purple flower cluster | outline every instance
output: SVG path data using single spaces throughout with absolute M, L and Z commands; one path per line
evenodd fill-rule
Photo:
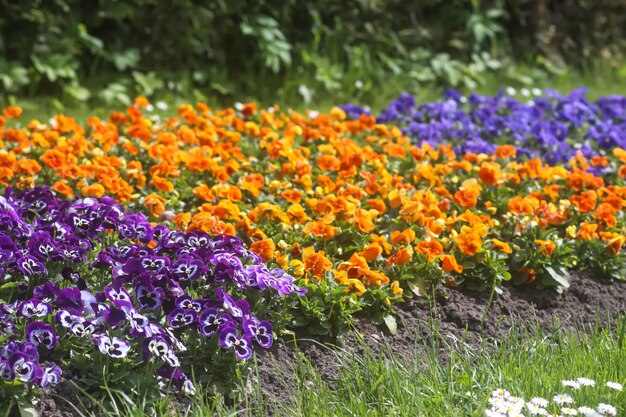
M 447 91 L 445 100 L 417 105 L 414 97 L 407 93 L 402 94 L 377 116 L 378 123 L 388 123 L 400 126 L 405 135 L 413 138 L 420 144 L 426 142 L 432 145 L 452 143 L 458 153 L 472 152 L 492 154 L 498 145 L 516 145 L 520 156 L 538 157 L 547 162 L 552 163 L 567 161 L 581 152 L 586 158 L 597 155 L 617 147 L 626 148 L 626 97 L 620 96 L 603 97 L 594 102 L 587 99 L 584 88 L 580 88 L 565 96 L 547 89 L 539 96 L 519 99 L 500 93 L 493 97 L 473 93 L 465 97 L 455 91 Z M 342 107 L 350 117 L 357 118 L 361 114 L 370 113 L 365 109 L 351 103 Z
M 56 198 L 48 188 L 37 188 L 17 195 L 9 188 L 4 197 L 0 195 L 0 347 L 0 378 L 11 381 L 16 379 L 46 388 L 59 382 L 62 370 L 52 362 L 45 364 L 39 359 L 53 357 L 57 347 L 70 340 L 73 347 L 80 340 L 86 352 L 93 351 L 118 359 L 134 355 L 145 361 L 159 361 L 158 375 L 170 379 L 173 385 L 187 392 L 193 392 L 193 384 L 181 370 L 180 352 L 186 351 L 185 340 L 216 337 L 221 347 L 232 350 L 239 360 L 252 356 L 254 343 L 268 349 L 273 343 L 272 324 L 252 314 L 246 295 L 256 291 L 272 290 L 279 296 L 294 294 L 303 295 L 306 291 L 294 285 L 294 278 L 279 269 L 269 270 L 258 256 L 243 246 L 239 239 L 227 236 L 210 236 L 202 232 L 185 233 L 151 225 L 143 214 L 126 213 L 111 198 L 85 199 L 70 202 Z M 68 361 L 67 357 L 60 357 L 58 362 Z

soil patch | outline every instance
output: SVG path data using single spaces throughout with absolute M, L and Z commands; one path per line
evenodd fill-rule
M 514 323 L 540 327 L 547 335 L 558 329 L 569 330 L 596 324 L 605 328 L 618 314 L 626 313 L 626 283 L 599 281 L 584 273 L 574 272 L 570 288 L 561 294 L 552 289 L 537 290 L 528 286 L 504 286 L 502 294 L 496 294 L 484 320 L 485 309 L 489 302 L 489 293 L 463 290 L 445 290 L 445 295 L 430 304 L 423 299 L 413 299 L 397 306 L 398 333 L 394 335 L 365 319 L 360 319 L 356 326 L 356 332 L 347 336 L 343 351 L 360 355 L 367 349 L 377 356 L 383 346 L 395 358 L 411 363 L 418 353 L 426 348 L 425 342 L 432 336 L 434 322 L 440 335 L 454 347 L 461 341 L 475 347 L 485 339 L 495 340 L 507 337 Z M 287 404 L 296 382 L 294 374 L 297 367 L 296 355 L 304 355 L 332 386 L 332 381 L 338 377 L 338 362 L 334 347 L 329 344 L 323 345 L 308 338 L 301 338 L 296 345 L 285 341 L 278 343 L 260 359 L 261 382 L 269 404 Z M 440 351 L 440 359 L 446 362 L 448 351 Z

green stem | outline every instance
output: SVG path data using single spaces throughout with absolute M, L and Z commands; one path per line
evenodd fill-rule
M 487 306 L 486 306 L 481 319 L 481 324 L 480 322 L 481 328 L 482 328 L 487 317 L 489 311 L 492 305 L 494 297 L 496 290 L 496 280 L 494 276 L 493 282 Z

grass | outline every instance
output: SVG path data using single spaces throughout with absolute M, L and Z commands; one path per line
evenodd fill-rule
M 349 356 L 339 356 L 339 376 L 332 389 L 309 362 L 302 362 L 298 375 L 298 388 L 294 394 L 294 402 L 283 409 L 280 414 L 288 416 L 397 416 L 483 416 L 491 391 L 500 387 L 529 400 L 536 396 L 551 398 L 556 394 L 565 392 L 577 398 L 573 392 L 561 386 L 561 381 L 585 377 L 597 380 L 598 387 L 584 389 L 584 403 L 595 407 L 599 402 L 610 403 L 625 411 L 626 395 L 603 386 L 606 381 L 618 381 L 623 384 L 626 376 L 626 347 L 623 342 L 626 322 L 623 318 L 615 328 L 602 330 L 596 327 L 587 331 L 579 330 L 570 334 L 560 331 L 545 337 L 540 329 L 512 328 L 508 337 L 498 342 L 494 349 L 487 349 L 484 344 L 476 349 L 460 341 L 460 349 L 454 349 L 441 337 L 436 337 L 433 349 L 428 350 L 424 356 L 416 357 L 414 366 L 409 366 L 397 359 L 370 355 L 360 358 Z M 440 359 L 440 352 L 446 352 L 449 359 L 443 363 Z
M 235 402 L 219 397 L 208 398 L 201 393 L 189 400 L 174 402 L 169 398 L 134 397 L 126 392 L 110 390 L 100 409 L 104 417 L 174 416 L 197 417 L 210 415 L 221 416 L 358 416 L 483 416 L 491 391 L 501 387 L 528 400 L 536 396 L 551 399 L 555 394 L 566 393 L 579 400 L 575 406 L 586 405 L 594 407 L 602 402 L 617 406 L 618 413 L 626 411 L 626 392 L 620 392 L 604 387 L 607 380 L 626 384 L 626 317 L 622 317 L 612 328 L 601 329 L 597 326 L 582 327 L 570 332 L 559 330 L 547 336 L 539 327 L 516 326 L 511 329 L 508 336 L 487 347 L 487 340 L 473 347 L 462 340 L 451 339 L 435 332 L 426 340 L 415 340 L 426 349 L 412 358 L 394 358 L 386 348 L 378 356 L 370 352 L 359 356 L 335 350 L 336 378 L 326 379 L 306 357 L 298 355 L 295 375 L 288 375 L 293 382 L 287 403 L 269 393 L 264 396 L 254 378 L 259 368 L 254 366 L 250 380 L 240 381 L 243 398 Z M 561 381 L 575 379 L 580 376 L 596 380 L 596 387 L 578 390 L 562 387 Z M 76 416 L 92 416 L 85 412 L 76 405 Z
M 257 101 L 265 107 L 276 103 L 302 111 L 308 109 L 327 111 L 335 105 L 342 104 L 352 101 L 371 107 L 376 114 L 402 92 L 407 91 L 415 95 L 419 103 L 440 99 L 448 86 L 430 84 L 426 85 L 413 82 L 403 74 L 379 80 L 383 84 L 373 87 L 370 92 L 357 97 L 353 96 L 354 87 L 346 85 L 330 93 L 319 91 L 309 104 L 297 93 L 297 89 L 286 87 L 308 83 L 301 78 L 303 74 L 293 74 L 285 77 L 285 89 L 269 90 L 262 86 L 254 91 L 239 95 L 218 96 L 209 89 L 191 89 L 187 92 L 163 90 L 149 97 L 153 102 L 162 101 L 173 107 L 183 103 L 193 103 L 203 101 L 214 107 L 231 106 L 234 102 L 231 97 L 236 97 L 240 101 Z M 593 99 L 602 96 L 617 94 L 626 95 L 626 83 L 623 75 L 604 65 L 598 65 L 581 72 L 565 72 L 559 75 L 535 75 L 536 84 L 528 87 L 551 88 L 566 93 L 583 85 L 588 87 L 588 96 Z M 71 100 L 67 101 L 54 96 L 24 98 L 0 95 L 0 107 L 9 104 L 17 104 L 23 107 L 29 117 L 45 120 L 53 114 L 62 113 L 84 121 L 91 116 L 107 117 L 112 109 L 119 110 L 125 108 L 121 102 L 107 103 L 97 98 L 86 101 Z M 519 89 L 524 86 L 514 82 L 502 75 L 488 77 L 484 85 L 480 86 L 474 91 L 485 94 L 495 94 L 500 89 L 512 84 Z M 132 98 L 136 86 L 128 89 L 127 95 Z M 526 72 L 533 74 L 532 68 L 527 68 Z M 460 88 L 463 93 L 470 93 L 467 89 Z

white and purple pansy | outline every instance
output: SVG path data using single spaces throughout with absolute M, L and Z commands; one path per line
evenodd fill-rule
M 199 319 L 198 332 L 206 337 L 210 337 L 224 327 L 229 326 L 234 326 L 235 322 L 232 316 L 226 313 L 224 313 L 218 308 L 207 308 L 202 314 Z
M 84 317 L 71 314 L 68 310 L 59 310 L 55 316 L 55 321 L 62 326 L 69 329 L 74 323 L 86 321 Z
M 38 365 L 27 355 L 21 352 L 17 352 L 12 354 L 8 361 L 8 364 L 11 370 L 15 377 L 21 381 L 26 382 L 32 382 L 38 377 L 37 372 L 41 370 Z
M 78 337 L 83 337 L 92 335 L 97 332 L 98 328 L 96 324 L 90 321 L 76 321 L 71 325 L 69 329 L 71 334 Z
M 43 372 L 39 384 L 42 388 L 47 389 L 60 383 L 61 381 L 62 370 L 52 362 L 43 370 Z
M 189 325 L 195 322 L 197 318 L 197 313 L 192 309 L 184 309 L 177 307 L 170 312 L 167 317 L 167 323 L 172 329 L 176 329 L 184 327 Z
M 196 256 L 190 254 L 186 254 L 181 256 L 176 262 L 174 262 L 170 270 L 173 276 L 183 281 L 191 280 L 195 280 L 201 277 L 205 273 L 207 269 L 203 262 Z
M 238 318 L 242 317 L 250 312 L 249 303 L 244 299 L 237 301 L 229 294 L 224 291 L 221 286 L 216 289 L 216 294 L 218 298 L 223 304 L 223 308 L 230 313 L 233 317 Z
M 161 306 L 164 298 L 165 293 L 163 289 L 159 287 L 155 287 L 149 283 L 144 285 L 138 285 L 135 290 L 136 294 L 137 302 L 142 309 L 154 310 L 158 310 Z
M 238 336 L 237 328 L 228 326 L 219 331 L 219 344 L 224 348 L 234 348 L 236 359 L 242 360 L 250 358 L 253 352 L 251 338 L 248 336 Z
M 242 324 L 245 334 L 254 339 L 255 339 L 260 346 L 266 349 L 270 348 L 273 342 L 273 329 L 271 324 L 267 321 L 260 321 L 255 317 L 251 319 L 244 318 Z
M 170 262 L 169 258 L 165 257 L 153 256 L 148 256 L 141 259 L 141 267 L 143 271 L 155 274 L 159 273 L 169 266 Z
M 182 296 L 177 298 L 175 302 L 176 306 L 183 309 L 190 309 L 194 310 L 199 315 L 202 310 L 205 303 L 201 300 L 194 300 L 191 296 L 187 295 Z
M 15 376 L 10 365 L 9 364 L 8 359 L 0 359 L 0 378 L 7 381 L 12 381 L 15 377 Z
M 113 302 L 118 301 L 122 301 L 128 303 L 133 303 L 130 294 L 122 287 L 116 288 L 112 286 L 105 287 L 103 292 L 108 299 Z
M 17 262 L 17 266 L 22 273 L 28 277 L 39 275 L 46 275 L 47 271 L 43 263 L 41 262 L 35 257 L 31 255 L 26 255 L 19 258 Z
M 164 358 L 171 349 L 169 343 L 162 337 L 157 335 L 144 339 L 142 346 L 145 357 L 153 356 L 159 358 Z
M 48 303 L 40 300 L 36 298 L 32 298 L 19 304 L 17 311 L 19 316 L 28 318 L 37 317 L 43 317 L 48 315 L 52 310 L 52 306 Z
M 105 354 L 114 358 L 123 358 L 127 356 L 130 349 L 130 343 L 123 339 L 116 337 L 111 338 L 105 335 L 100 335 L 97 339 L 97 344 L 98 348 L 102 354 Z
M 52 326 L 49 324 L 41 322 L 32 322 L 27 324 L 26 329 L 26 340 L 32 343 L 37 346 L 42 346 L 50 350 L 54 348 L 59 338 L 56 335 Z

